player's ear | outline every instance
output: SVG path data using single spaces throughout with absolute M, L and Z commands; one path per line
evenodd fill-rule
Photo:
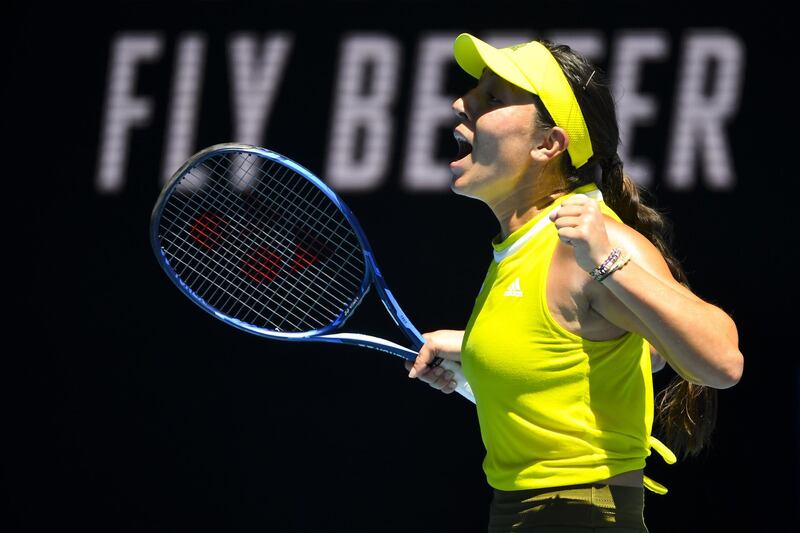
M 531 158 L 542 163 L 546 163 L 555 158 L 562 153 L 566 151 L 569 143 L 569 138 L 565 130 L 555 125 L 554 127 L 541 130 L 535 134 L 533 146 L 530 152 Z

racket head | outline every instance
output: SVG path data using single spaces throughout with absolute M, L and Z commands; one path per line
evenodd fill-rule
M 191 300 L 211 315 L 232 326 L 263 337 L 286 340 L 312 340 L 341 327 L 363 299 L 371 285 L 375 269 L 370 247 L 356 218 L 339 196 L 309 170 L 281 154 L 259 147 L 234 143 L 225 143 L 209 147 L 195 154 L 179 168 L 162 189 L 151 214 L 150 241 L 156 259 L 171 281 Z

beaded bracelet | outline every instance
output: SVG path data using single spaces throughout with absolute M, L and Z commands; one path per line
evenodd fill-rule
M 597 281 L 603 282 L 602 281 L 618 270 L 622 268 L 631 260 L 631 256 L 627 254 L 618 259 L 609 269 L 607 273 L 601 278 Z
M 621 250 L 618 248 L 614 248 L 604 262 L 588 273 L 596 281 L 600 281 L 606 277 L 610 273 L 609 270 L 614 263 L 618 260 L 621 254 Z

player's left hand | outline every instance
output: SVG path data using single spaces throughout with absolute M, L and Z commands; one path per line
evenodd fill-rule
M 606 260 L 613 248 L 609 240 L 605 225 L 604 216 L 597 202 L 584 194 L 576 194 L 563 202 L 550 216 L 556 227 L 561 241 L 573 247 L 577 263 L 584 271 L 589 272 Z

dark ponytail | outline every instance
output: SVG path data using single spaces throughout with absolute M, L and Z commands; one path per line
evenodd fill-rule
M 655 422 L 667 445 L 679 456 L 696 455 L 709 443 L 715 425 L 717 410 L 717 393 L 716 389 L 690 383 L 677 374 L 672 380 L 657 396 Z M 622 163 L 615 153 L 602 170 L 602 191 L 605 201 L 625 223 L 647 237 L 659 250 L 667 263 L 674 278 L 684 286 L 689 287 L 688 279 L 679 262 L 670 250 L 672 231 L 665 216 L 641 201 L 639 186 L 623 172 Z
M 619 132 L 614 101 L 603 74 L 569 47 L 541 41 L 551 52 L 563 70 L 579 103 L 590 134 L 594 155 L 577 170 L 566 151 L 560 160 L 570 190 L 594 181 L 601 190 L 605 203 L 628 225 L 649 239 L 664 257 L 674 278 L 688 288 L 688 280 L 679 262 L 670 249 L 672 231 L 667 219 L 655 209 L 646 205 L 641 196 L 642 190 L 631 178 L 624 174 L 622 161 L 618 157 Z M 678 456 L 696 455 L 708 444 L 715 425 L 717 410 L 717 393 L 715 389 L 690 383 L 677 374 L 656 398 L 655 426 L 659 435 Z M 556 124 L 537 97 L 537 127 L 552 127 Z

